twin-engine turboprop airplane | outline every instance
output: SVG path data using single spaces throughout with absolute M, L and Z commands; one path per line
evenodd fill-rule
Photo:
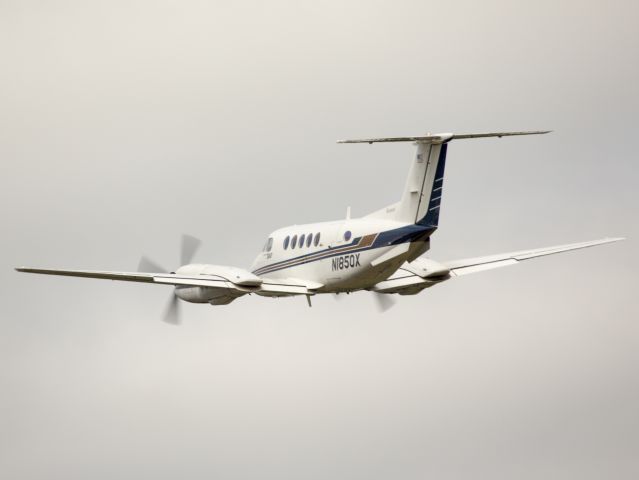
M 234 267 L 204 264 L 189 264 L 199 243 L 191 237 L 183 237 L 182 266 L 172 273 L 152 273 L 43 269 L 22 267 L 15 270 L 24 272 L 163 284 L 176 287 L 164 320 L 177 324 L 177 298 L 188 302 L 224 305 L 250 293 L 268 297 L 306 296 L 309 304 L 311 296 L 318 294 L 350 292 L 366 290 L 380 294 L 414 295 L 425 289 L 455 277 L 513 264 L 533 258 L 617 241 L 623 238 L 612 238 L 454 261 L 438 262 L 421 256 L 430 249 L 430 238 L 438 227 L 448 145 L 452 140 L 523 135 L 544 134 L 549 131 L 530 131 L 469 134 L 429 134 L 424 136 L 344 140 L 340 143 L 414 142 L 417 148 L 400 201 L 360 218 L 350 218 L 350 213 L 342 220 L 286 227 L 273 232 L 249 270 Z M 162 270 L 143 258 L 139 270 Z

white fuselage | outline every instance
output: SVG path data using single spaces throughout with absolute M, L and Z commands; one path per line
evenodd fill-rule
M 417 143 L 417 148 L 400 201 L 361 218 L 287 227 L 273 232 L 263 251 L 256 259 L 251 269 L 253 274 L 265 279 L 287 280 L 294 285 L 297 281 L 318 293 L 359 290 L 369 288 L 391 276 L 403 263 L 412 261 L 429 249 L 429 236 L 437 229 L 443 184 L 448 134 L 431 141 Z M 300 246 L 302 235 L 304 243 Z
M 432 229 L 395 221 L 367 217 L 286 227 L 272 233 L 264 249 L 257 257 L 251 267 L 252 272 L 262 278 L 288 279 L 293 283 L 316 284 L 317 292 L 334 292 L 365 289 L 389 277 L 405 262 L 417 257 L 428 249 L 428 237 Z

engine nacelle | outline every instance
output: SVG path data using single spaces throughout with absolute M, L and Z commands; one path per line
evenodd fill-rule
M 192 276 L 200 276 L 217 277 L 233 283 L 237 285 L 249 287 L 261 285 L 262 279 L 248 271 L 235 267 L 204 264 L 190 264 L 181 267 L 174 273 Z
M 402 268 L 408 270 L 417 275 L 425 279 L 435 280 L 440 278 L 444 279 L 449 277 L 449 268 L 433 260 L 425 258 L 418 258 L 412 262 L 403 265 Z
M 215 305 L 224 305 L 230 303 L 237 298 L 247 293 L 251 287 L 258 287 L 262 284 L 262 279 L 251 273 L 245 270 L 235 267 L 201 264 L 190 264 L 181 267 L 174 272 L 178 275 L 193 276 L 200 276 L 204 279 L 209 279 L 222 280 L 236 285 L 242 287 L 246 288 L 242 291 L 224 287 L 220 288 L 201 286 L 177 286 L 175 290 L 175 295 L 182 300 L 193 303 L 209 303 Z
M 209 303 L 215 305 L 224 305 L 229 303 L 241 296 L 245 293 L 226 289 L 196 286 L 178 286 L 175 290 L 175 295 L 182 300 L 192 303 Z

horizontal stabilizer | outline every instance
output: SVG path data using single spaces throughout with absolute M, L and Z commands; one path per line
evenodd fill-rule
M 458 134 L 449 133 L 429 134 L 422 136 L 394 137 L 389 137 L 362 139 L 339 140 L 337 143 L 364 143 L 401 142 L 441 143 L 447 142 L 451 140 L 460 139 L 466 139 L 492 137 L 518 136 L 525 135 L 533 135 L 550 133 L 551 130 L 543 131 L 531 131 L 509 132 L 496 132 L 480 133 Z

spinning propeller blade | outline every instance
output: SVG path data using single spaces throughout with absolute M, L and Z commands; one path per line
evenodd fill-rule
M 178 298 L 173 292 L 164 314 L 163 319 L 164 322 L 169 324 L 176 325 L 180 325 L 180 310 L 179 305 Z
M 201 244 L 201 240 L 189 235 L 183 234 L 182 236 L 180 257 L 181 261 L 181 265 L 189 264 L 192 260 L 197 250 Z M 180 316 L 179 299 L 173 291 L 170 299 L 163 316 L 163 321 L 173 325 L 180 325 Z M 164 273 L 168 271 L 145 256 L 142 256 L 138 266 L 138 272 L 153 273 Z
M 200 240 L 192 236 L 184 234 L 182 235 L 181 254 L 181 265 L 190 264 L 197 250 L 201 244 Z
M 382 313 L 388 310 L 396 304 L 396 299 L 392 298 L 389 294 L 385 294 L 374 292 L 374 297 L 376 301 L 377 305 L 378 311 L 383 312 Z
M 142 256 L 139 262 L 138 268 L 137 272 L 152 273 L 166 273 L 167 271 L 166 269 L 160 266 L 145 256 Z

